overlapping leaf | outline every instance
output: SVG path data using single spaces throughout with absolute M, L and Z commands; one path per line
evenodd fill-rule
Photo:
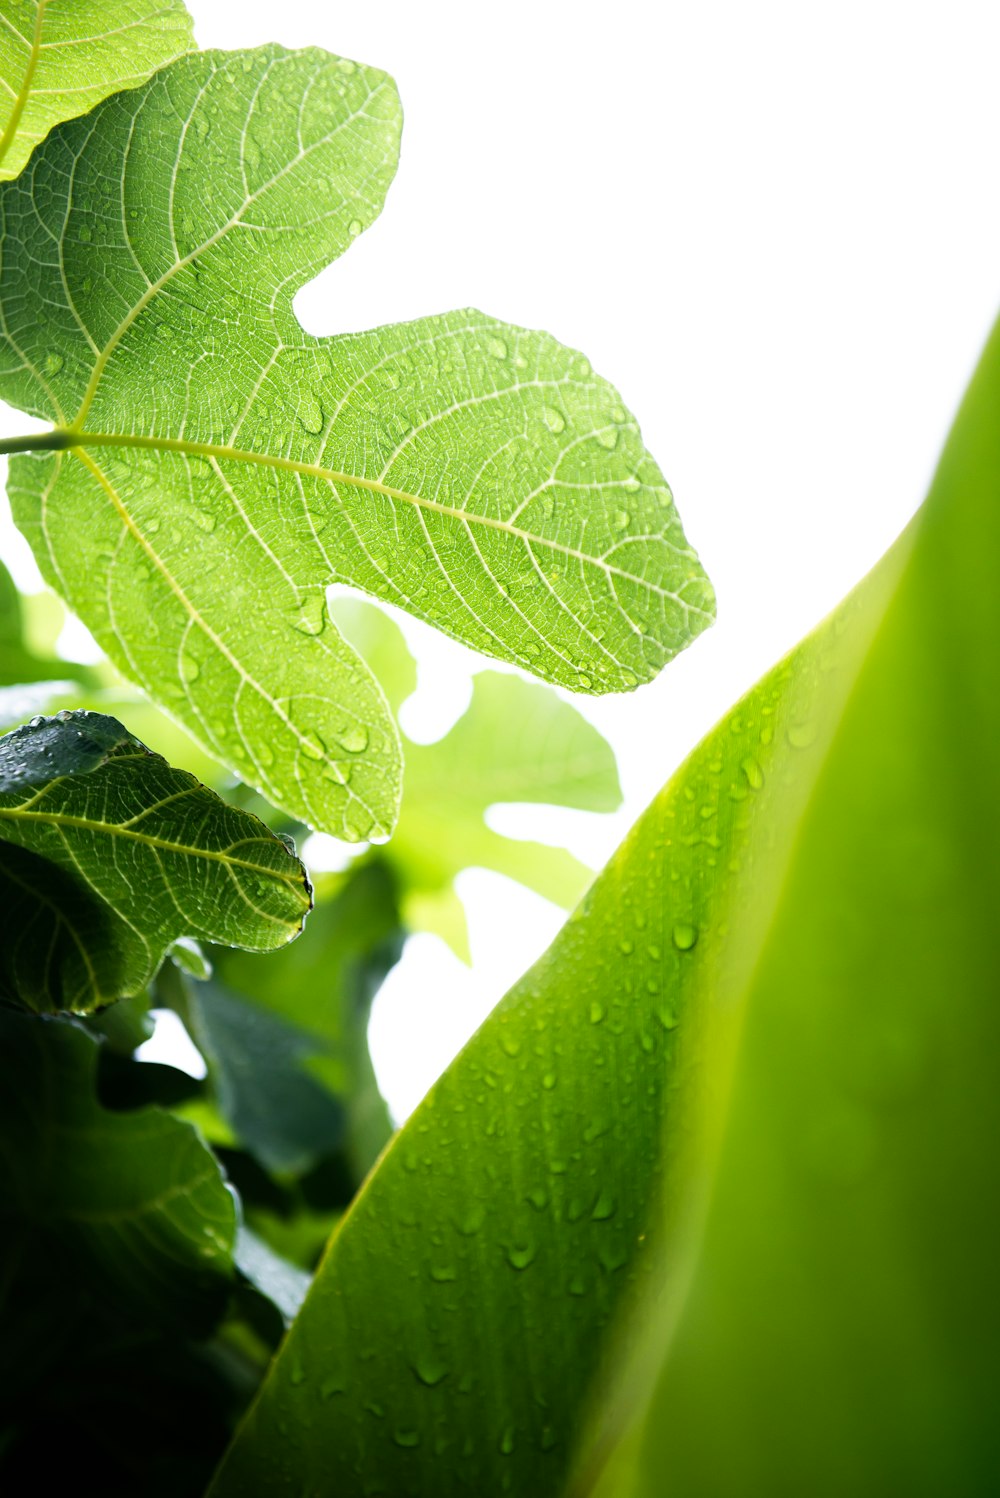
M 997 1453 L 986 1364 L 997 1333 L 992 1309 L 996 1232 L 996 935 L 995 799 L 997 708 L 986 677 L 962 669 L 987 637 L 991 663 L 1000 637 L 990 571 L 996 551 L 1000 334 L 981 368 L 925 512 L 845 605 L 726 716 L 652 805 L 550 950 L 503 1002 L 418 1109 L 343 1223 L 296 1323 L 212 1491 L 216 1498 L 296 1481 L 322 1494 L 362 1487 L 401 1496 L 496 1492 L 601 1494 L 980 1491 Z M 748 994 L 754 1001 L 718 1197 L 685 1331 L 648 1427 L 647 1449 L 607 1461 L 668 1342 L 687 1286 Z M 943 580 L 967 601 L 960 623 L 935 613 Z
M 367 1023 L 372 999 L 385 974 L 400 955 L 402 943 L 394 878 L 381 859 L 352 868 L 329 889 L 320 884 L 320 896 L 300 940 L 264 964 L 242 953 L 213 949 L 216 982 L 198 986 L 189 1001 L 195 1034 L 208 1059 L 222 1111 L 243 1145 L 268 1169 L 301 1173 L 335 1152 L 343 1159 L 345 1175 L 356 1189 L 390 1136 L 392 1124 L 376 1083 L 367 1046 Z
M 713 595 L 680 527 L 670 492 L 615 391 L 577 354 L 550 339 L 468 311 L 334 339 L 306 336 L 291 312 L 292 295 L 375 218 L 395 167 L 400 115 L 394 85 L 381 73 L 314 51 L 290 54 L 273 47 L 246 54 L 190 56 L 49 137 L 26 177 L 0 191 L 5 250 L 0 275 L 0 394 L 59 425 L 46 452 L 13 460 L 10 492 L 16 516 L 44 571 L 120 667 L 170 710 L 217 756 L 291 814 L 347 838 L 385 835 L 395 819 L 401 767 L 394 725 L 373 679 L 327 617 L 325 586 L 347 582 L 396 603 L 479 649 L 580 691 L 625 690 L 650 677 L 711 620 Z
M 141 84 L 156 70 L 192 48 L 191 21 L 181 0 L 7 0 L 0 15 L 0 179 L 14 177 L 22 170 L 33 148 L 56 123 L 84 114 L 109 94 Z
M 6 933 L 0 948 L 0 994 L 32 1009 L 90 1009 L 139 991 L 155 973 L 167 948 L 179 937 L 192 936 L 267 951 L 285 943 L 299 931 L 311 899 L 304 871 L 294 854 L 255 817 L 228 806 L 195 779 L 144 748 L 116 719 L 82 711 L 34 721 L 0 739 L 0 874 Z
M 6 1294 L 14 1292 L 19 1274 L 29 1279 L 81 1275 L 90 1293 L 135 1315 L 206 1329 L 223 1308 L 236 1230 L 235 1205 L 213 1157 L 193 1128 L 154 1108 L 115 1114 L 99 1106 L 93 1086 L 98 1043 L 78 1025 L 65 1019 L 41 1020 L 0 1009 L 0 1072 L 4 1119 L 0 1137 L 0 1217 L 3 1221 Z
M 464 912 L 452 885 L 456 875 L 466 868 L 481 867 L 503 873 L 568 909 L 582 896 L 593 872 L 565 849 L 507 837 L 488 827 L 484 816 L 493 804 L 534 802 L 600 812 L 614 811 L 622 800 L 613 751 L 597 730 L 551 690 L 504 673 L 477 673 L 469 708 L 442 739 L 428 746 L 404 740 L 406 765 L 401 818 L 387 855 L 399 874 L 403 912 L 409 929 L 433 931 L 449 942 L 460 957 L 469 960 L 468 938 Z M 417 671 L 397 625 L 372 604 L 339 600 L 333 608 L 336 621 L 374 671 L 394 709 L 415 689 Z

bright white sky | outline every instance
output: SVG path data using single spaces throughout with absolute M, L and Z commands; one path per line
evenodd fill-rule
M 673 487 L 684 524 L 719 592 L 719 624 L 650 686 L 627 698 L 574 699 L 616 746 L 627 800 L 620 818 L 552 817 L 552 835 L 599 864 L 684 754 L 738 694 L 829 609 L 882 553 L 919 502 L 963 386 L 1000 301 L 1000 88 L 1000 8 L 987 0 L 844 0 L 835 7 L 792 0 L 681 0 L 659 4 L 508 0 L 502 7 L 443 0 L 373 0 L 336 6 L 314 0 L 189 0 L 201 46 L 316 45 L 386 68 L 397 78 L 406 114 L 401 167 L 380 220 L 300 297 L 299 314 L 314 333 L 343 331 L 466 305 L 557 334 L 618 385 Z M 433 938 L 415 938 L 377 1003 L 371 1038 L 380 1075 L 398 1114 L 406 1113 L 478 1019 L 556 931 L 559 913 L 495 876 L 473 872 L 462 883 L 471 911 L 475 969 L 470 976 Z M 406 724 L 421 738 L 442 732 L 462 703 L 472 656 L 417 629 L 425 672 Z M 31 577 L 15 539 L 1 545 L 23 582 Z

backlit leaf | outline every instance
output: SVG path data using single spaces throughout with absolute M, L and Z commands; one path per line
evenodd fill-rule
M 617 394 L 581 356 L 550 338 L 465 311 L 336 338 L 306 335 L 292 313 L 292 296 L 376 217 L 395 166 L 401 111 L 386 75 L 316 51 L 289 53 L 272 47 L 245 54 L 202 53 L 178 60 L 139 90 L 110 99 L 85 120 L 60 126 L 37 153 L 29 176 L 0 191 L 5 250 L 0 277 L 0 394 L 60 429 L 11 464 L 11 504 L 44 572 L 117 663 L 231 768 L 294 816 L 348 839 L 385 836 L 395 820 L 402 771 L 395 727 L 378 686 L 328 617 L 324 588 L 346 582 L 399 605 L 478 649 L 578 691 L 623 691 L 651 677 L 712 620 L 713 594 L 681 529 L 669 489 Z
M 6 0 L 0 13 L 0 180 L 18 175 L 33 149 L 56 123 L 82 115 L 111 93 L 141 84 L 156 70 L 192 48 L 191 21 L 181 0 Z

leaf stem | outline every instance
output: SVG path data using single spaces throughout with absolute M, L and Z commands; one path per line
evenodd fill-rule
M 49 431 L 14 437 L 0 440 L 0 456 L 33 451 L 55 451 L 64 450 L 72 446 L 79 439 L 71 432 L 62 428 L 54 428 Z

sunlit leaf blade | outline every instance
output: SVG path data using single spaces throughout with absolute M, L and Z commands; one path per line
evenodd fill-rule
M 57 122 L 83 115 L 111 93 L 141 84 L 155 71 L 193 47 L 192 22 L 181 0 L 7 0 L 0 12 L 0 180 L 15 177 L 21 171 L 35 146 Z
M 257 818 L 229 806 L 195 779 L 146 749 L 114 718 L 78 710 L 33 722 L 0 738 L 0 887 L 4 904 L 5 938 L 0 947 L 0 997 L 36 1010 L 87 1010 L 139 991 L 150 981 L 170 944 L 185 935 L 267 952 L 298 934 L 311 899 L 302 863 Z
M 70 1308 L 74 1297 L 69 1285 L 63 1294 L 59 1281 L 79 1276 L 89 1287 L 80 1302 L 95 1294 L 109 1307 L 129 1312 L 141 1325 L 149 1319 L 207 1332 L 224 1307 L 236 1228 L 235 1205 L 213 1157 L 193 1128 L 154 1108 L 115 1114 L 100 1106 L 93 1091 L 97 1044 L 80 1026 L 63 1019 L 40 1020 L 0 1009 L 0 1176 L 0 1230 L 4 1247 L 3 1297 L 20 1295 L 24 1285 L 48 1281 L 48 1292 Z
M 549 950 L 500 1005 L 406 1124 L 336 1234 L 310 1294 L 213 1489 L 216 1498 L 242 1493 L 253 1479 L 267 1491 L 292 1481 L 323 1495 L 365 1489 L 405 1496 L 503 1492 L 548 1498 L 563 1491 L 583 1432 L 587 1394 L 608 1367 L 623 1309 L 663 1266 L 663 1183 L 678 1211 L 688 1203 L 686 1161 L 716 991 L 733 960 L 727 939 L 733 915 L 749 901 L 772 898 L 787 851 L 772 847 L 771 823 L 778 809 L 802 804 L 898 563 L 891 560 L 864 593 L 769 675 L 708 737 L 648 811 Z
M 920 520 L 908 566 L 858 679 L 798 834 L 794 855 L 751 979 L 728 994 L 746 1016 L 712 1202 L 688 1300 L 673 1342 L 668 1322 L 657 1339 L 656 1363 L 666 1365 L 646 1420 L 607 1472 L 601 1498 L 657 1498 L 665 1492 L 747 1498 L 807 1492 L 817 1498 L 987 1494 L 995 1486 L 1000 1450 L 996 1405 L 1000 1311 L 996 1274 L 1000 1223 L 1000 1007 L 1000 798 L 1000 704 L 1000 598 L 994 580 L 1000 545 L 1000 334 L 995 331 L 970 388 Z M 736 930 L 733 939 L 752 962 L 753 932 Z
M 395 166 L 400 117 L 395 89 L 385 75 L 315 51 L 290 54 L 274 47 L 247 54 L 201 54 L 176 62 L 143 87 L 56 131 L 37 154 L 29 178 L 0 192 L 5 251 L 0 277 L 0 394 L 70 431 L 51 440 L 64 449 L 13 460 L 10 489 L 16 517 L 43 569 L 115 660 L 224 761 L 292 814 L 347 838 L 383 835 L 393 824 L 399 791 L 399 746 L 381 694 L 326 614 L 325 586 L 347 582 L 399 605 L 478 649 L 580 691 L 626 690 L 649 678 L 711 621 L 713 594 L 681 530 L 668 487 L 616 393 L 582 357 L 551 339 L 468 311 L 322 340 L 304 333 L 291 311 L 293 294 L 375 218 Z

